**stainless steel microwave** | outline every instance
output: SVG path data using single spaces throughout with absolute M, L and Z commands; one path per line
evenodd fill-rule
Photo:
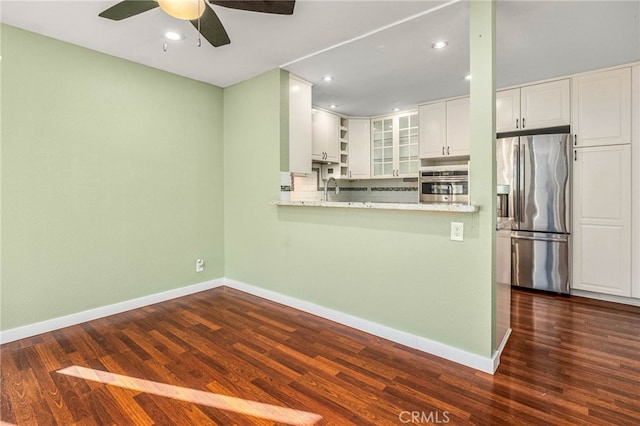
M 441 166 L 430 166 L 419 168 L 419 180 L 420 202 L 427 203 L 468 203 L 469 199 L 469 169 L 468 165 L 445 165 Z

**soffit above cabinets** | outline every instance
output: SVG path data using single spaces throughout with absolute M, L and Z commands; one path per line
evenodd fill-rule
M 297 0 L 293 16 L 273 15 L 229 9 L 212 5 L 229 33 L 231 44 L 217 48 L 204 43 L 199 49 L 195 44 L 197 33 L 190 23 L 169 18 L 158 8 L 119 22 L 99 18 L 97 14 L 119 1 L 2 0 L 0 19 L 4 23 L 224 88 L 280 66 L 313 83 L 313 103 L 319 106 L 339 105 L 335 112 L 352 116 L 372 116 L 386 114 L 396 107 L 404 109 L 415 108 L 418 103 L 468 94 L 469 82 L 463 78 L 469 73 L 468 2 L 424 0 L 404 1 L 330 0 Z M 640 60 L 640 1 L 496 1 L 497 51 L 497 87 L 506 87 Z M 178 29 L 186 38 L 179 42 L 169 42 L 167 52 L 162 49 L 163 31 L 169 27 Z M 445 49 L 431 49 L 432 42 L 443 39 L 450 42 Z M 328 83 L 321 79 L 327 74 L 335 78 Z

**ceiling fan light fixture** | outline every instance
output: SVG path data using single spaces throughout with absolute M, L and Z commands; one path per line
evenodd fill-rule
M 178 19 L 187 20 L 194 20 L 199 18 L 204 12 L 206 6 L 204 0 L 157 0 L 160 7 L 164 12 Z

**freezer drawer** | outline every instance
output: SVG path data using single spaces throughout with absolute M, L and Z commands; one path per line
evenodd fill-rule
M 514 286 L 560 293 L 569 293 L 569 235 L 563 234 L 531 233 L 518 231 L 512 233 L 511 245 L 512 265 L 512 285 Z

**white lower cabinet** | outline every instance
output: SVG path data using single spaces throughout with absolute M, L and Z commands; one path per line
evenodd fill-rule
M 499 230 L 496 234 L 496 321 L 495 325 L 496 331 L 496 337 L 495 346 L 499 348 L 508 332 L 510 327 L 511 297 L 511 229 L 506 230 Z
M 573 192 L 573 261 L 572 288 L 582 290 L 620 296 L 631 297 L 631 145 L 613 145 L 574 149 Z
M 370 139 L 371 135 L 370 124 L 370 119 L 348 119 L 349 136 L 348 153 L 348 178 L 353 179 L 366 179 L 370 178 L 371 155 L 371 143 Z

